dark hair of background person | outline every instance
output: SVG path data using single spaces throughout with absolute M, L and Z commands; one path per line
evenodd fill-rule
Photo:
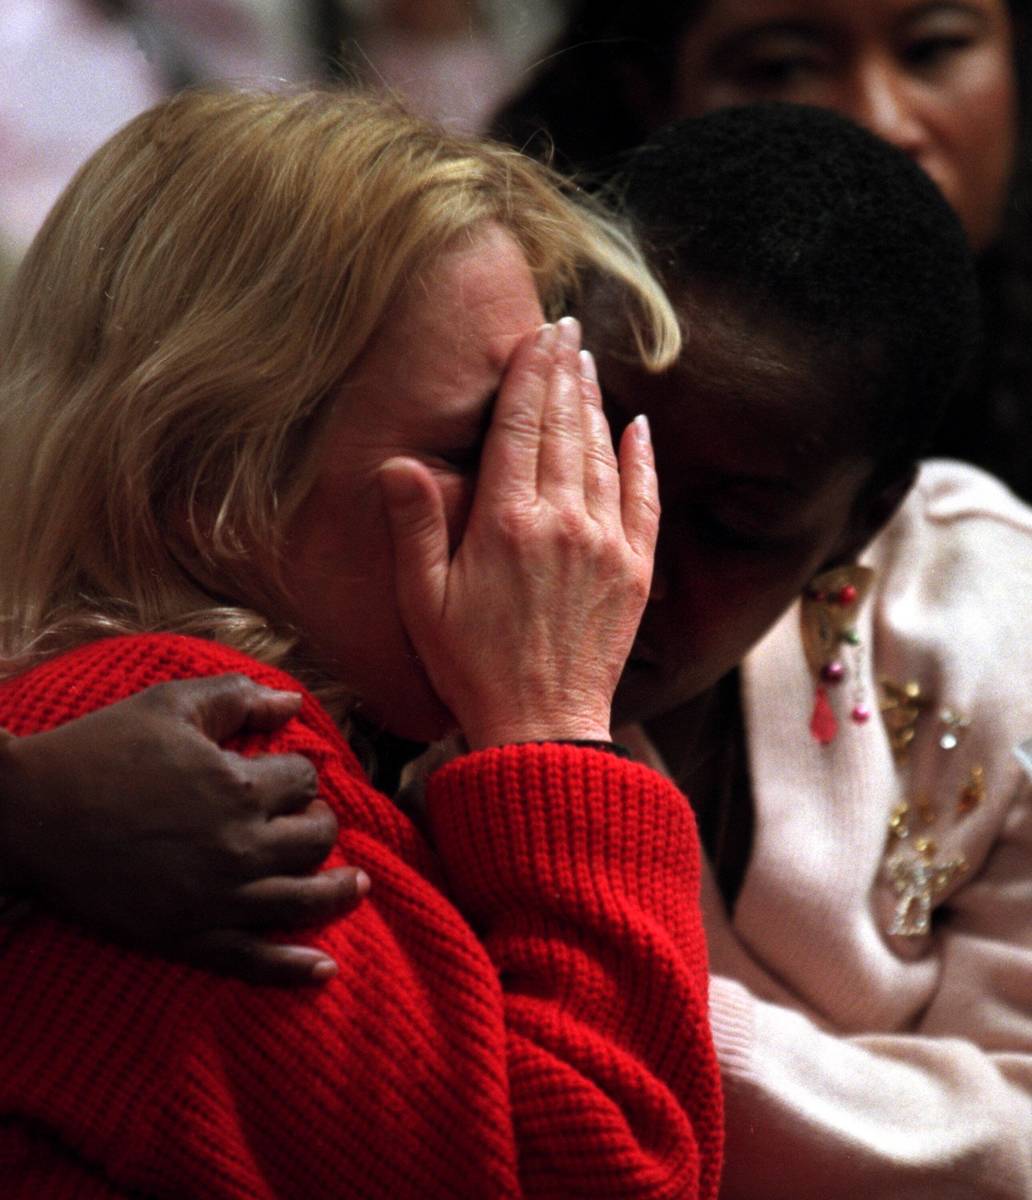
M 664 126 L 628 155 L 607 189 L 612 202 L 629 214 L 676 306 L 689 305 L 699 288 L 704 301 L 745 317 L 753 327 L 771 330 L 804 356 L 831 397 L 841 398 L 841 420 L 854 424 L 857 438 L 867 438 L 876 461 L 875 486 L 906 476 L 923 453 L 941 410 L 970 366 L 979 330 L 979 300 L 973 262 L 962 226 L 936 185 L 908 156 L 840 115 L 822 108 L 773 102 L 721 109 Z
M 508 102 L 494 118 L 491 133 L 580 176 L 586 184 L 610 174 L 622 154 L 641 143 L 652 131 L 674 85 L 679 39 L 704 9 L 704 0 L 640 0 L 632 5 L 620 0 L 582 0 L 573 10 L 566 29 L 531 76 L 525 89 Z M 986 337 L 981 352 L 946 413 L 928 453 L 970 460 L 997 475 L 1027 499 L 1032 499 L 1032 3 L 1028 0 L 1007 0 L 1013 24 L 1021 122 L 1015 179 L 1000 235 L 978 261 Z M 651 94 L 641 92 L 647 79 Z

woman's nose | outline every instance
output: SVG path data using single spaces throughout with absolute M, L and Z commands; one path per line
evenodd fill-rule
M 843 111 L 855 121 L 916 160 L 920 160 L 928 147 L 929 132 L 924 120 L 914 85 L 895 62 L 879 60 L 861 64 L 855 73 L 849 93 L 842 106 Z

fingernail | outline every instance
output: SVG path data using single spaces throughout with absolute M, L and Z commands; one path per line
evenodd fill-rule
M 632 422 L 635 435 L 640 444 L 644 446 L 651 446 L 651 433 L 649 421 L 646 415 L 643 413 L 637 415 Z
M 566 349 L 576 349 L 580 344 L 580 323 L 575 317 L 565 316 L 558 321 L 559 341 Z
M 364 897 L 369 893 L 371 886 L 371 878 L 362 870 L 360 869 L 356 872 L 354 882 L 355 892 L 358 897 Z
M 592 352 L 582 349 L 579 353 L 579 358 L 581 373 L 582 377 L 589 383 L 597 385 L 598 381 L 597 367 Z
M 300 701 L 301 697 L 300 693 L 291 691 L 273 688 L 263 685 L 262 690 L 267 697 L 274 700 L 287 700 Z
M 319 960 L 312 966 L 310 974 L 314 982 L 324 982 L 335 977 L 339 971 L 337 963 L 328 957 L 324 957 Z
M 549 323 L 541 326 L 538 331 L 537 338 L 537 344 L 540 349 L 550 351 L 554 346 L 556 339 L 556 329 L 555 325 Z

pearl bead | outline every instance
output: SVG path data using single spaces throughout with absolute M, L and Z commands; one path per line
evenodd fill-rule
M 851 711 L 851 717 L 854 722 L 858 724 L 864 724 L 871 718 L 871 710 L 866 704 L 856 704 Z

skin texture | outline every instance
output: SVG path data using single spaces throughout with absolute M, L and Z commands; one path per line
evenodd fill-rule
M 724 106 L 768 99 L 811 104 L 839 111 L 910 154 L 935 181 L 958 214 L 976 251 L 984 249 L 998 231 L 1014 165 L 1017 130 L 1017 104 L 1010 21 L 1004 0 L 963 0 L 927 3 L 911 0 L 722 0 L 710 4 L 682 38 L 672 116 L 698 115 Z
M 275 731 L 299 709 L 299 695 L 271 691 L 237 675 L 158 686 L 46 734 L 0 740 L 0 852 L 4 885 L 123 941 L 161 945 L 167 953 L 264 983 L 293 983 L 326 979 L 337 970 L 331 958 L 307 947 L 264 943 L 250 929 L 318 924 L 349 909 L 368 891 L 369 883 L 363 872 L 349 868 L 311 876 L 336 839 L 336 822 L 326 803 L 316 798 L 316 777 L 310 761 L 295 755 L 248 759 L 218 749 L 217 742 L 244 731 Z
M 647 595 L 657 514 L 649 444 L 632 435 L 621 445 L 619 475 L 610 435 L 601 416 L 599 393 L 579 352 L 580 328 L 572 319 L 538 333 L 542 316 L 532 278 L 516 242 L 498 226 L 488 226 L 441 254 L 404 292 L 328 418 L 315 485 L 292 519 L 286 553 L 292 587 L 290 617 L 322 661 L 332 663 L 361 698 L 364 714 L 396 735 L 428 741 L 459 725 L 472 747 L 520 740 L 608 737 L 612 694 Z
M 414 283 L 398 301 L 337 402 L 323 434 L 317 477 L 312 489 L 291 520 L 284 551 L 292 587 L 290 614 L 322 661 L 332 663 L 363 700 L 362 711 L 375 723 L 391 722 L 393 732 L 418 740 L 432 740 L 454 729 L 454 718 L 436 697 L 408 639 L 394 596 L 394 553 L 378 475 L 385 462 L 403 455 L 423 461 L 439 486 L 451 545 L 457 544 L 468 514 L 490 404 L 502 380 L 506 364 L 519 342 L 544 322 L 529 269 L 512 240 L 502 234 L 444 254 L 432 304 L 424 281 Z

